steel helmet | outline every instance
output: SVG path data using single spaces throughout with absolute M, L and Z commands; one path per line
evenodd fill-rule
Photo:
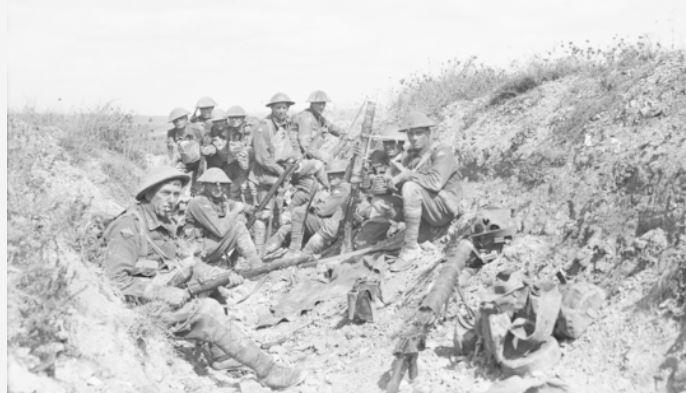
M 190 176 L 182 172 L 175 168 L 166 166 L 151 169 L 141 180 L 137 189 L 138 190 L 135 197 L 138 201 L 142 200 L 146 192 L 159 184 L 174 180 L 180 180 L 184 187 L 190 180 Z
M 349 162 L 348 160 L 334 160 L 336 161 L 329 162 L 326 167 L 326 172 L 329 173 L 342 173 L 346 172 Z
M 436 123 L 430 119 L 427 115 L 421 112 L 417 111 L 410 111 L 402 120 L 400 124 L 398 131 L 402 132 L 406 132 L 407 130 L 419 128 L 427 128 L 432 127 L 436 125 Z
M 197 182 L 208 183 L 213 183 L 211 184 L 220 183 L 227 184 L 232 183 L 230 179 L 222 169 L 216 167 L 212 167 L 207 169 L 197 180 Z
M 221 121 L 227 119 L 226 113 L 223 110 L 219 108 L 215 108 L 212 112 L 212 116 L 210 120 L 213 122 Z
M 216 102 L 211 98 L 206 96 L 199 99 L 196 105 L 197 108 L 204 108 L 213 107 L 217 106 Z
M 275 104 L 280 103 L 285 103 L 290 106 L 294 104 L 295 102 L 293 101 L 284 93 L 279 92 L 274 95 L 266 105 L 268 107 Z
M 372 139 L 383 141 L 393 141 L 402 142 L 406 140 L 405 134 L 399 131 L 397 127 L 389 127 L 384 129 L 384 130 L 377 134 L 372 135 Z
M 244 109 L 240 106 L 236 105 L 229 107 L 226 113 L 227 118 L 228 117 L 245 117 L 248 115 L 247 114 Z
M 321 102 L 331 102 L 331 101 L 325 92 L 321 90 L 314 90 L 309 96 L 306 101 L 306 102 L 310 103 Z
M 173 122 L 173 121 L 182 117 L 190 115 L 190 112 L 184 108 L 178 107 L 173 109 L 170 113 L 168 117 L 168 122 Z

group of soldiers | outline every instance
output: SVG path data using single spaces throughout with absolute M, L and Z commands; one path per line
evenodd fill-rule
M 458 216 L 461 191 L 459 170 L 452 147 L 432 140 L 433 121 L 420 112 L 409 112 L 398 126 L 373 135 L 379 149 L 363 152 L 365 166 L 353 215 L 348 214 L 351 202 L 350 159 L 341 159 L 335 148 L 347 143 L 358 156 L 364 149 L 359 140 L 322 116 L 329 99 L 324 91 L 315 91 L 308 98 L 309 107 L 291 118 L 288 111 L 294 103 L 286 94 L 277 93 L 266 103 L 271 112 L 265 119 L 254 119 L 237 105 L 223 112 L 210 97 L 199 99 L 194 113 L 178 107 L 171 111 L 168 121 L 174 125 L 166 134 L 170 166 L 152 169 L 143 179 L 135 196 L 137 202 L 112 222 L 106 231 L 107 247 L 106 266 L 110 277 L 126 298 L 160 321 L 179 337 L 208 342 L 217 368 L 226 358 L 252 368 L 264 385 L 277 389 L 295 385 L 305 378 L 300 370 L 279 365 L 231 322 L 221 305 L 226 289 L 242 282 L 241 275 L 233 274 L 229 284 L 198 295 L 182 289 L 192 284 L 206 282 L 219 273 L 242 267 L 259 268 L 269 256 L 291 254 L 319 255 L 335 242 L 346 219 L 355 222 L 354 248 L 366 247 L 393 235 L 402 237 L 402 247 L 391 271 L 401 271 L 410 267 L 421 257 L 420 230 L 444 227 Z

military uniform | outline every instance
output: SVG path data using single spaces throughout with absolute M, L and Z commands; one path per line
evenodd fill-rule
M 201 257 L 205 262 L 214 263 L 220 262 L 225 255 L 236 249 L 240 255 L 246 258 L 251 266 L 255 266 L 261 264 L 254 245 L 244 222 L 240 216 L 242 208 L 240 202 L 224 201 L 216 201 L 202 195 L 192 198 L 186 209 L 186 234 L 200 245 Z M 231 204 L 234 208 L 230 209 Z
M 328 133 L 339 138 L 344 135 L 345 131 L 332 123 L 323 116 L 314 112 L 309 108 L 296 115 L 295 120 L 298 126 L 298 141 L 303 152 L 306 157 L 323 161 L 327 161 L 330 157 L 326 156 L 326 152 L 322 152 L 322 148 L 327 140 Z
M 151 204 L 143 199 L 145 193 L 157 186 L 173 180 L 181 180 L 184 185 L 190 180 L 188 176 L 173 168 L 161 168 L 151 172 L 143 181 L 137 196 L 139 202 L 113 221 L 107 229 L 105 236 L 107 243 L 105 266 L 109 278 L 127 299 L 141 305 L 140 311 L 155 319 L 179 337 L 203 341 L 217 346 L 227 355 L 250 367 L 267 386 L 278 388 L 292 386 L 301 380 L 301 373 L 276 364 L 270 357 L 259 349 L 225 314 L 221 305 L 212 298 L 192 298 L 178 295 L 185 293 L 178 286 L 195 281 L 202 282 L 224 270 L 193 259 L 177 235 L 177 226 L 175 222 L 162 220 L 155 212 Z

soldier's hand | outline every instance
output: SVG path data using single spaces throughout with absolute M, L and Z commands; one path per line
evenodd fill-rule
M 354 143 L 352 147 L 353 154 L 357 156 L 362 156 L 364 152 L 363 151 L 362 146 L 358 143 Z
M 202 155 L 211 155 L 215 154 L 216 150 L 216 149 L 214 146 L 210 145 L 206 146 L 202 146 L 200 149 Z
M 240 275 L 234 272 L 230 272 L 232 273 L 229 273 L 229 279 L 230 281 L 229 286 L 232 287 L 238 286 L 244 282 L 244 278 Z
M 188 291 L 179 288 L 167 286 L 163 286 L 155 289 L 153 298 L 161 300 L 170 305 L 176 307 L 180 306 L 187 302 L 190 298 L 190 295 Z

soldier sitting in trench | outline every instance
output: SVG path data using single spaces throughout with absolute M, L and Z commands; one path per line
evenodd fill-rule
M 289 250 L 300 253 L 304 237 L 310 236 L 301 252 L 309 254 L 319 254 L 335 240 L 341 223 L 345 216 L 344 208 L 351 191 L 351 185 L 343 180 L 348 161 L 338 160 L 329 165 L 327 169 L 328 179 L 331 189 L 320 189 L 314 196 L 309 208 L 307 204 L 298 206 L 291 210 L 291 224 L 281 226 L 277 232 L 270 238 L 265 247 L 266 253 L 271 253 L 279 249 L 290 234 L 290 243 Z
M 458 169 L 458 164 L 451 146 L 441 142 L 431 143 L 432 129 L 436 124 L 421 112 L 409 112 L 399 128 L 400 132 L 406 133 L 410 146 L 401 156 L 401 162 L 391 161 L 399 172 L 391 178 L 391 183 L 395 189 L 399 190 L 403 203 L 403 216 L 405 227 L 403 245 L 399 255 L 399 259 L 390 269 L 398 271 L 411 267 L 415 260 L 422 255 L 418 242 L 420 222 L 430 229 L 447 226 L 459 213 L 459 205 L 462 194 L 461 178 Z
M 252 268 L 260 266 L 262 262 L 257 253 L 255 246 L 245 225 L 245 218 L 241 213 L 251 213 L 255 207 L 237 201 L 229 200 L 226 196 L 226 189 L 232 182 L 220 168 L 213 167 L 207 170 L 203 175 L 198 178 L 199 190 L 199 195 L 189 201 L 185 214 L 185 233 L 197 246 L 203 261 L 213 264 L 217 264 L 228 260 L 227 256 L 235 249 L 239 255 L 247 260 L 247 264 Z
M 174 168 L 166 167 L 153 170 L 144 178 L 136 194 L 137 203 L 112 222 L 105 233 L 107 244 L 105 266 L 108 276 L 129 302 L 142 305 L 141 310 L 157 320 L 177 337 L 196 340 L 216 345 L 227 355 L 252 369 L 263 384 L 271 388 L 286 388 L 302 382 L 303 375 L 300 371 L 276 364 L 274 360 L 262 350 L 225 315 L 224 310 L 216 300 L 206 297 L 192 298 L 189 291 L 182 287 L 192 282 L 200 282 L 224 270 L 206 264 L 194 258 L 177 236 L 178 227 L 173 214 L 177 206 L 184 186 L 190 181 L 190 177 Z M 242 279 L 237 275 L 234 280 L 238 284 Z

